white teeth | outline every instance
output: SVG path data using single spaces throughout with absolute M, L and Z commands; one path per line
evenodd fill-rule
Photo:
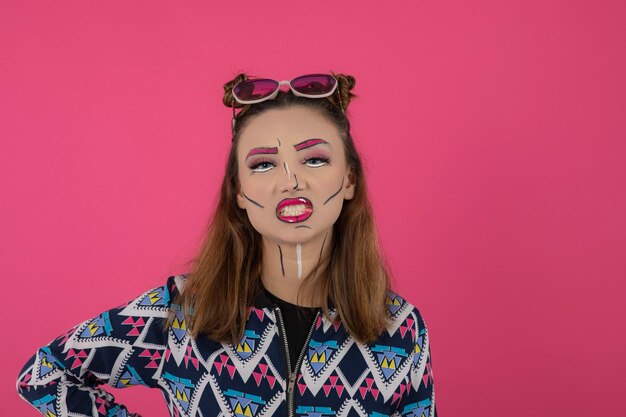
M 282 216 L 287 216 L 291 217 L 294 216 L 298 216 L 304 214 L 306 207 L 304 204 L 298 204 L 296 205 L 290 205 L 285 207 L 281 209 L 280 214 Z

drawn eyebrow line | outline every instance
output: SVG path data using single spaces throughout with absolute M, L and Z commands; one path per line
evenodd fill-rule
M 298 151 L 320 144 L 328 144 L 328 142 L 322 139 L 318 138 L 312 138 L 293 145 L 297 152 Z
M 259 154 L 277 154 L 278 152 L 278 148 L 276 147 L 256 147 L 258 148 L 253 148 L 248 154 L 246 157 L 246 161 L 249 157 Z

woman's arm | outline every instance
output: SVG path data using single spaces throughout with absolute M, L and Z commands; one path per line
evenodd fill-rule
M 414 308 L 415 322 L 415 326 L 414 355 L 409 374 L 410 388 L 405 391 L 398 408 L 398 412 L 403 416 L 414 416 L 437 417 L 437 412 L 435 406 L 435 392 L 432 365 L 430 350 L 430 342 L 427 328 L 418 310 Z
M 167 315 L 170 297 L 168 287 L 174 281 L 171 276 L 166 285 L 150 290 L 123 306 L 111 309 L 76 326 L 39 349 L 24 366 L 17 380 L 17 393 L 45 416 L 80 415 L 132 416 L 123 405 L 117 404 L 111 394 L 97 387 L 105 383 L 118 389 L 136 385 L 157 386 L 153 376 L 163 355 L 167 342 L 167 336 L 162 329 L 162 321 Z

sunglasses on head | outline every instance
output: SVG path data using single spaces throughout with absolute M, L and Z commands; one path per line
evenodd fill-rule
M 309 98 L 323 98 L 331 96 L 337 89 L 338 85 L 338 81 L 334 76 L 327 74 L 306 74 L 290 80 L 277 81 L 275 80 L 262 78 L 245 80 L 238 83 L 232 88 L 233 100 L 232 106 L 233 112 L 233 131 L 235 123 L 235 116 L 234 101 L 246 105 L 258 103 L 276 98 L 282 85 L 288 85 L 294 95 Z M 340 94 L 338 94 L 340 109 L 344 112 Z
M 233 96 L 236 101 L 242 104 L 256 104 L 276 97 L 282 85 L 288 85 L 294 95 L 309 98 L 322 98 L 327 97 L 333 94 L 337 88 L 338 82 L 336 78 L 331 75 L 325 74 L 310 74 L 297 77 L 289 81 L 288 80 L 278 81 L 270 79 L 254 79 L 241 81 L 234 86 L 232 90 Z

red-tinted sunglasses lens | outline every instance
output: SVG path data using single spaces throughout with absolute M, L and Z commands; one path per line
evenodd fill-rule
M 337 81 L 331 76 L 324 74 L 313 74 L 311 75 L 306 75 L 298 77 L 292 80 L 291 83 L 292 88 L 300 93 L 308 95 L 321 95 L 330 93 L 333 89 Z
M 279 86 L 279 82 L 269 79 L 253 79 L 255 80 L 244 81 L 237 84 L 233 89 L 233 93 L 237 99 L 244 101 L 252 101 L 261 99 L 270 96 Z

